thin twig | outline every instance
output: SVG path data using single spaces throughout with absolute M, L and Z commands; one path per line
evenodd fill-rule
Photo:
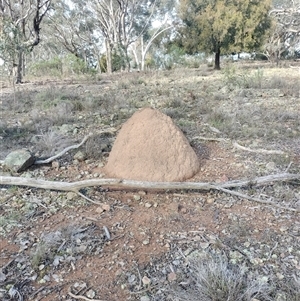
M 82 193 L 78 191 L 76 191 L 77 194 L 86 200 L 90 202 L 98 205 L 103 205 L 101 203 L 97 202 L 86 196 Z
M 68 291 L 68 293 L 72 298 L 77 299 L 81 299 L 87 301 L 103 301 L 105 300 L 95 299 L 91 299 L 81 295 L 76 295 L 71 292 L 71 288 L 69 288 Z
M 286 174 L 289 170 L 293 162 L 290 162 L 287 168 L 286 168 L 285 172 Z
M 195 137 L 194 137 L 191 139 L 192 141 L 195 140 L 212 141 L 223 142 L 230 142 L 230 140 L 229 139 L 221 138 L 209 137 L 197 136 Z
M 47 164 L 58 158 L 62 156 L 69 151 L 73 149 L 76 149 L 82 146 L 93 134 L 91 132 L 89 135 L 85 136 L 81 143 L 74 145 L 68 147 L 63 150 L 59 153 L 47 159 L 43 160 L 37 160 L 33 163 L 36 165 L 41 164 Z
M 269 154 L 286 155 L 286 152 L 285 152 L 278 150 L 273 150 L 257 149 L 253 149 L 242 146 L 236 142 L 232 142 L 233 146 L 239 149 L 250 152 L 254 153 Z
M 280 209 L 296 212 L 300 212 L 300 210 L 299 210 L 295 208 L 291 208 L 279 205 L 271 201 L 266 200 L 262 200 L 258 198 L 249 196 L 238 192 L 223 188 L 220 187 L 219 190 L 226 193 L 246 199 L 252 201 L 260 203 L 267 205 L 271 205 L 272 207 L 276 207 Z

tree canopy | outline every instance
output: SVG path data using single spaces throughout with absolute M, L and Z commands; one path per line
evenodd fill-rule
M 179 7 L 179 15 L 182 21 L 179 39 L 181 46 L 189 53 L 196 53 L 202 51 L 210 53 L 215 52 L 215 68 L 220 70 L 220 53 L 239 52 L 243 50 L 254 50 L 260 47 L 267 32 L 271 25 L 271 20 L 268 14 L 271 6 L 271 0 L 262 1 L 258 0 L 181 0 Z

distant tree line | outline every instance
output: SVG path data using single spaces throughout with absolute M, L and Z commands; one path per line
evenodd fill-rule
M 159 68 L 169 68 L 173 59 L 187 55 L 200 56 L 214 54 L 214 68 L 220 70 L 220 58 L 222 54 L 245 52 L 263 53 L 267 59 L 277 62 L 300 51 L 300 0 L 155 0 L 0 0 L 0 60 L 11 73 L 15 73 L 16 82 L 21 84 L 26 68 L 31 66 L 31 70 L 38 70 L 36 66 L 54 68 L 63 74 L 63 63 L 68 62 L 74 72 L 113 72 L 119 70 L 128 71 L 133 68 L 143 70 L 148 67 Z

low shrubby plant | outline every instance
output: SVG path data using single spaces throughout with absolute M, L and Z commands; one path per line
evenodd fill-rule
M 182 301 L 247 301 L 252 301 L 253 299 L 257 299 L 261 301 L 269 301 L 273 300 L 270 295 L 271 291 L 270 286 L 257 280 L 252 279 L 248 276 L 247 269 L 230 264 L 228 260 L 224 254 L 208 254 L 207 257 L 195 258 L 190 262 L 190 277 L 188 286 L 177 288 L 174 293 L 175 300 Z

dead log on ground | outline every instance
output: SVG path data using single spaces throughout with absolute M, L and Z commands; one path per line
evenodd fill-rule
M 238 188 L 256 186 L 271 185 L 276 182 L 287 182 L 300 180 L 300 174 L 281 173 L 283 174 L 268 175 L 247 180 L 235 180 L 222 183 L 189 182 L 154 182 L 140 181 L 121 179 L 91 179 L 73 182 L 48 181 L 46 180 L 34 179 L 18 177 L 0 177 L 0 185 L 24 186 L 51 190 L 66 191 L 74 192 L 87 199 L 88 200 L 93 202 L 92 200 L 84 196 L 80 191 L 80 189 L 97 186 L 112 187 L 115 189 L 133 189 L 156 190 L 192 190 L 203 191 L 216 190 L 237 196 L 237 193 L 230 190 L 232 188 Z M 276 203 L 261 201 L 261 203 L 273 205 L 280 208 L 296 212 L 300 212 L 300 210 L 293 208 L 289 208 L 278 205 Z M 241 198 L 249 199 L 254 201 L 259 202 L 259 199 L 240 194 Z

